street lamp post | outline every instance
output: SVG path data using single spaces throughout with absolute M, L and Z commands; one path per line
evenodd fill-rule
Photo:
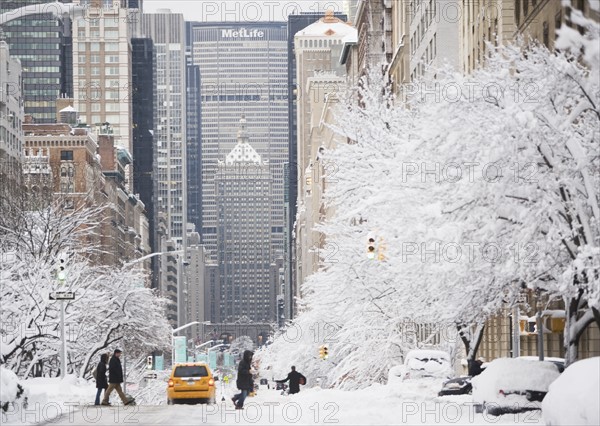
M 175 364 L 174 359 L 175 361 L 174 352 L 174 337 L 176 333 L 184 329 L 197 324 L 201 323 L 197 321 L 194 321 L 172 330 L 171 348 L 172 346 L 172 366 Z

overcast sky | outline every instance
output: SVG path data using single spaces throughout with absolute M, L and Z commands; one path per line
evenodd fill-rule
M 185 20 L 205 22 L 209 21 L 236 22 L 277 21 L 287 21 L 287 15 L 297 12 L 315 12 L 330 9 L 337 11 L 343 11 L 344 0 L 298 0 L 294 1 L 268 0 L 150 0 L 144 0 L 143 4 L 145 13 L 151 13 L 163 8 L 168 8 L 174 13 L 182 13 Z

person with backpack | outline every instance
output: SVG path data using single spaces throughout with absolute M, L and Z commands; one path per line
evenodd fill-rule
M 120 349 L 115 349 L 114 353 L 110 360 L 108 371 L 109 375 L 108 380 L 109 385 L 106 391 L 101 405 L 110 405 L 109 398 L 113 390 L 116 390 L 124 405 L 128 405 L 134 400 L 128 400 L 121 387 L 121 383 L 124 381 L 122 365 L 120 359 L 122 352 Z
M 108 383 L 106 375 L 107 370 L 107 366 L 109 359 L 109 353 L 101 354 L 100 361 L 94 371 L 93 374 L 96 384 L 97 391 L 95 399 L 95 405 L 100 405 L 100 398 L 102 391 L 108 389 Z
M 238 373 L 236 383 L 237 387 L 241 392 L 233 396 L 232 400 L 236 409 L 243 409 L 244 402 L 249 393 L 254 390 L 253 376 L 251 368 L 251 364 L 253 355 L 253 351 L 247 350 L 243 352 L 243 357 L 238 366 Z
M 300 373 L 296 371 L 296 367 L 292 365 L 291 370 L 286 379 L 275 381 L 279 383 L 283 383 L 289 380 L 289 394 L 299 393 L 300 389 L 300 385 L 306 385 L 306 377 Z

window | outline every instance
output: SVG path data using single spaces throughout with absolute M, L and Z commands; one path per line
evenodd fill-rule
M 520 0 L 515 0 L 514 5 L 515 21 L 517 28 L 520 24 Z
M 555 30 L 559 29 L 561 27 L 562 23 L 562 14 L 560 10 L 556 15 L 555 18 Z
M 73 151 L 71 150 L 61 150 L 61 156 L 60 154 L 61 161 L 73 161 Z
M 548 48 L 550 48 L 549 41 L 549 27 L 548 22 L 544 22 L 543 25 L 543 41 L 544 45 Z

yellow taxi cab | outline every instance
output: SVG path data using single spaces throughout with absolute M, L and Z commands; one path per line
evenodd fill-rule
M 208 403 L 214 403 L 216 390 L 215 387 L 215 381 L 209 366 L 205 363 L 179 363 L 174 366 L 170 377 L 168 381 L 167 396 L 167 404 L 175 404 L 181 402 L 192 402 L 196 401 Z

